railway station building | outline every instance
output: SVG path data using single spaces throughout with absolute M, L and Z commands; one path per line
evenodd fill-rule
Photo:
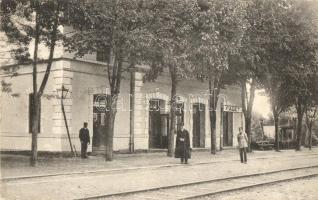
M 50 76 L 41 101 L 41 108 L 38 141 L 38 151 L 65 152 L 71 151 L 65 123 L 65 118 L 68 126 L 72 145 L 78 152 L 80 148 L 78 133 L 84 122 L 88 122 L 91 140 L 88 150 L 94 152 L 103 151 L 107 124 L 105 124 L 105 102 L 109 89 L 105 64 L 89 57 L 84 59 L 73 59 L 62 54 L 54 59 Z M 155 82 L 145 82 L 143 78 L 147 69 L 138 66 L 133 72 L 124 72 L 117 106 L 118 110 L 115 121 L 114 136 L 114 151 L 128 151 L 130 134 L 130 85 L 132 80 L 135 88 L 134 115 L 134 138 L 133 142 L 135 150 L 167 149 L 167 137 L 170 123 L 169 119 L 171 83 L 169 73 L 162 73 Z M 31 149 L 31 134 L 32 90 L 32 65 L 25 65 L 10 64 L 2 65 L 0 75 L 2 83 L 10 84 L 11 92 L 1 92 L 0 132 L 1 151 L 26 151 Z M 178 105 L 177 124 L 183 123 L 190 134 L 191 148 L 207 149 L 211 148 L 211 138 L 208 99 L 208 83 L 196 80 L 181 80 L 177 87 L 177 101 Z M 236 86 L 229 86 L 221 90 L 217 110 L 217 122 L 216 126 L 217 144 L 217 149 L 230 148 L 237 146 L 237 138 L 238 128 L 244 124 L 244 119 L 241 109 L 241 89 Z M 66 95 L 63 101 L 65 113 L 65 117 L 62 112 L 59 91 L 63 86 L 66 90 Z M 42 80 L 46 67 L 45 62 L 38 65 L 38 81 Z

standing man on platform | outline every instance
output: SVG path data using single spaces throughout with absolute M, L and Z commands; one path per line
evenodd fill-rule
M 186 165 L 188 162 L 188 160 L 191 156 L 190 147 L 190 143 L 189 132 L 185 129 L 183 124 L 182 123 L 180 129 L 177 133 L 176 141 L 175 158 L 181 158 L 181 163 L 185 162 Z
M 87 153 L 87 147 L 90 143 L 90 138 L 89 131 L 87 127 L 88 123 L 86 122 L 84 122 L 84 127 L 80 129 L 79 134 L 79 136 L 81 144 L 81 158 L 88 158 Z
M 242 127 L 239 128 L 239 133 L 237 137 L 240 154 L 240 159 L 242 164 L 244 162 L 246 165 L 247 161 L 247 156 L 246 149 L 248 146 L 248 138 L 246 133 L 244 132 L 243 131 Z

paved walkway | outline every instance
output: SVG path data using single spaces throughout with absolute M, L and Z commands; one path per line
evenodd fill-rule
M 248 164 L 241 164 L 237 158 L 237 151 L 225 151 L 215 156 L 211 156 L 208 152 L 195 152 L 194 157 L 189 165 L 179 164 L 178 159 L 167 158 L 164 153 L 152 154 L 142 154 L 133 156 L 125 155 L 117 155 L 116 159 L 112 162 L 104 162 L 103 158 L 95 157 L 88 160 L 52 158 L 45 160 L 41 160 L 40 164 L 38 168 L 26 168 L 20 167 L 20 173 L 14 166 L 12 169 L 6 168 L 7 172 L 14 170 L 21 175 L 26 175 L 27 170 L 32 170 L 36 174 L 52 171 L 59 174 L 63 170 L 68 173 L 77 171 L 88 172 L 93 167 L 104 172 L 85 174 L 76 174 L 64 176 L 56 176 L 26 179 L 17 179 L 0 183 L 0 193 L 6 199 L 24 200 L 41 199 L 66 199 L 76 199 L 103 194 L 111 194 L 130 191 L 147 189 L 194 182 L 256 173 L 261 173 L 276 170 L 309 166 L 318 166 L 318 148 L 312 151 L 304 150 L 302 152 L 288 151 L 277 153 L 273 151 L 263 152 L 255 152 L 249 155 Z M 24 161 L 28 163 L 27 156 Z M 74 167 L 72 172 L 69 168 Z M 121 169 L 124 171 L 115 171 Z M 222 184 L 217 187 L 223 187 Z M 59 165 L 55 164 L 59 161 Z
M 38 166 L 34 168 L 29 166 L 29 157 L 27 156 L 7 154 L 1 154 L 1 179 L 19 177 L 38 176 L 64 174 L 85 173 L 100 171 L 111 172 L 125 170 L 132 170 L 142 168 L 159 168 L 180 165 L 180 160 L 166 156 L 166 153 L 162 152 L 163 153 L 155 153 L 125 154 L 115 154 L 114 160 L 111 162 L 105 162 L 103 157 L 99 156 L 92 156 L 88 159 L 52 157 L 39 157 L 38 162 Z M 190 165 L 218 162 L 238 161 L 239 159 L 238 151 L 235 148 L 230 150 L 226 150 L 219 152 L 215 155 L 212 155 L 208 152 L 192 152 L 192 158 L 190 161 Z M 272 157 L 300 156 L 306 154 L 313 154 L 318 156 L 318 148 L 314 148 L 310 151 L 304 148 L 302 151 L 295 152 L 294 150 L 284 150 L 280 152 L 268 151 L 255 151 L 247 155 L 249 159 L 260 159 Z

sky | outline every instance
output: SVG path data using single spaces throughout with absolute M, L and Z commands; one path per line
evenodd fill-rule
M 263 94 L 265 92 L 262 90 L 257 90 L 256 93 L 254 102 L 253 111 L 258 113 L 262 115 L 263 117 L 268 118 L 271 114 L 269 99 L 268 97 Z

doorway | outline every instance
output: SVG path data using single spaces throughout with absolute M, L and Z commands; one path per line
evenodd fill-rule
M 105 146 L 107 130 L 108 130 L 107 123 L 106 112 L 108 112 L 107 105 L 107 99 L 109 95 L 101 94 L 94 94 L 93 97 L 93 129 L 92 144 L 92 148 L 93 152 L 104 150 Z
M 196 148 L 204 148 L 205 146 L 205 105 L 201 103 L 199 103 L 193 105 L 193 147 Z
M 233 146 L 233 113 L 231 112 L 223 112 L 223 146 L 225 147 L 229 146 Z
M 165 106 L 165 101 L 160 99 L 151 99 L 149 102 L 149 148 L 163 149 L 167 149 L 168 145 L 169 120 L 169 115 L 167 114 L 163 114 Z

